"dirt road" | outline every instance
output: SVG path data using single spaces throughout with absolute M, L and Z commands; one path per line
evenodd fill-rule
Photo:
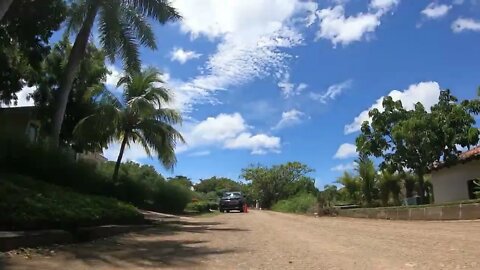
M 231 213 L 208 218 L 183 219 L 171 222 L 171 225 L 93 242 L 54 248 L 44 254 L 33 254 L 29 259 L 22 254 L 9 257 L 3 256 L 0 266 L 6 269 L 65 269 L 69 270 L 88 269 L 480 269 L 480 221 L 442 222 L 412 222 L 333 218 L 316 218 L 261 211 L 251 211 L 247 214 Z

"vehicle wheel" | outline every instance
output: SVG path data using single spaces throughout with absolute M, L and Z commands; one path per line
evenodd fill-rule
M 226 210 L 227 213 L 230 213 L 230 210 Z

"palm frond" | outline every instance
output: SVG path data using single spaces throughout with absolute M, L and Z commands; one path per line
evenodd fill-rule
M 138 12 L 147 16 L 153 19 L 162 24 L 163 24 L 169 21 L 175 21 L 182 18 L 176 9 L 172 7 L 170 1 L 166 0 L 123 0 L 124 4 L 135 8 Z
M 124 67 L 128 72 L 133 73 L 139 71 L 141 65 L 139 57 L 139 45 L 136 39 L 135 34 L 132 28 L 128 23 L 123 21 L 119 24 L 121 24 L 121 28 L 119 34 L 119 39 L 120 53 L 124 63 Z
M 120 40 L 121 26 L 119 22 L 120 12 L 120 2 L 117 0 L 110 1 L 105 1 L 105 2 L 99 12 L 98 28 L 99 28 L 100 41 L 106 54 L 112 63 L 113 62 L 117 53 L 120 48 Z
M 132 27 L 136 35 L 137 39 L 139 39 L 141 45 L 147 46 L 152 49 L 156 49 L 157 48 L 155 40 L 155 37 L 150 24 L 146 20 L 146 19 L 143 15 L 138 13 L 135 9 L 129 6 L 122 6 L 122 15 L 125 19 Z
M 81 27 L 83 23 L 85 17 L 89 6 L 88 0 L 79 0 L 71 3 L 69 8 L 68 11 L 66 23 L 66 34 L 77 33 Z

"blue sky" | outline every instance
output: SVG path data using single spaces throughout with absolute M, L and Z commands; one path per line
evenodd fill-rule
M 223 176 L 238 179 L 241 169 L 251 164 L 271 165 L 291 161 L 300 161 L 315 169 L 314 175 L 318 188 L 332 182 L 346 169 L 350 169 L 356 156 L 353 144 L 360 124 L 365 119 L 365 112 L 387 94 L 402 100 L 407 107 L 419 101 L 429 106 L 436 102 L 440 89 L 450 88 L 459 98 L 474 98 L 480 82 L 480 1 L 428 1 L 418 0 L 328 1 L 270 0 L 260 1 L 191 0 L 173 2 L 184 17 L 183 21 L 165 26 L 155 26 L 159 47 L 158 51 L 142 50 L 143 64 L 157 67 L 165 72 L 165 79 L 176 95 L 175 107 L 181 109 L 186 120 L 181 128 L 189 144 L 178 147 L 178 163 L 173 172 L 164 171 L 155 159 L 148 159 L 139 147 L 133 146 L 127 154 L 127 158 L 143 163 L 152 164 L 165 175 L 183 174 L 195 180 L 212 176 Z M 105 154 L 114 160 L 119 146 L 114 145 Z M 117 66 L 110 66 L 113 72 L 112 79 L 121 72 Z
M 182 21 L 164 26 L 154 25 L 159 50 L 153 51 L 142 48 L 141 57 L 144 65 L 157 67 L 163 71 L 166 84 L 174 90 L 176 101 L 170 105 L 182 111 L 185 119 L 181 129 L 188 143 L 177 148 L 178 163 L 173 173 L 165 171 L 156 159 L 149 159 L 139 146 L 134 145 L 126 152 L 126 159 L 153 165 L 165 176 L 181 174 L 196 180 L 213 176 L 223 176 L 238 179 L 241 169 L 251 164 L 271 165 L 291 161 L 300 161 L 315 169 L 314 176 L 318 187 L 332 182 L 346 169 L 350 169 L 356 156 L 353 145 L 360 123 L 365 120 L 368 109 L 377 106 L 380 99 L 387 94 L 399 99 L 408 107 L 417 101 L 429 106 L 436 102 L 440 89 L 450 88 L 460 99 L 474 98 L 480 82 L 480 0 L 332 0 L 312 1 L 294 0 L 176 0 L 172 3 L 184 17 Z M 121 75 L 120 65 L 108 64 L 112 73 L 106 81 L 112 86 Z M 112 161 L 119 152 L 116 143 L 104 152 Z

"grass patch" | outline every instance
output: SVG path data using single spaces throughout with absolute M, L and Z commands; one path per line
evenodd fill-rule
M 81 194 L 73 191 L 27 177 L 15 175 L 0 175 L 0 229 L 7 230 L 52 229 L 72 229 L 83 226 L 92 226 L 110 224 L 138 224 L 144 222 L 143 215 L 138 212 L 136 208 L 130 205 L 114 199 L 98 196 Z
M 273 205 L 271 209 L 274 211 L 290 213 L 307 213 L 311 211 L 315 206 L 317 202 L 316 197 L 310 194 L 299 194 L 284 200 L 279 201 Z

